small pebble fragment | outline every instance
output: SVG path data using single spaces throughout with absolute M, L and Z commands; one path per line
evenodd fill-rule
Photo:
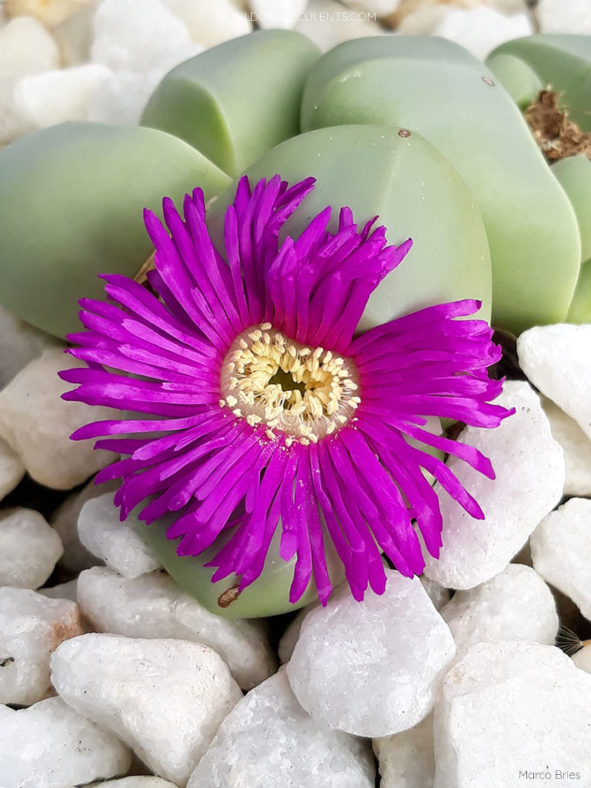
M 35 589 L 43 585 L 49 577 L 63 552 L 63 547 L 60 537 L 49 525 L 40 513 L 31 509 L 15 508 L 0 512 L 0 586 L 8 586 Z
M 509 564 L 501 573 L 479 586 L 467 591 L 457 591 L 449 602 L 439 611 L 451 630 L 456 644 L 456 660 L 461 658 L 475 643 L 506 640 L 515 641 L 522 640 L 550 644 L 554 644 L 559 624 L 554 599 L 548 586 L 532 568 L 518 564 Z
M 434 755 L 433 726 L 433 714 L 429 714 L 422 722 L 410 729 L 394 735 L 373 740 L 373 749 L 379 763 L 379 770 L 381 777 L 380 788 L 432 788 L 435 768 Z
M 5 0 L 5 9 L 8 17 L 33 17 L 46 27 L 51 29 L 85 7 L 96 5 L 97 0 Z
M 588 0 L 539 0 L 535 10 L 541 33 L 591 35 L 591 5 Z
M 237 37 L 251 33 L 252 25 L 248 14 L 244 13 L 239 7 L 242 3 L 235 3 L 230 0 L 215 0 L 215 7 L 212 7 L 211 0 L 163 0 L 168 9 L 176 16 L 185 23 L 193 40 L 203 47 L 208 48 Z
M 107 80 L 112 72 L 103 65 L 89 63 L 69 68 L 49 71 L 40 74 L 25 77 L 16 84 L 14 97 L 16 111 L 20 113 L 32 129 L 40 129 L 66 122 L 87 120 L 91 98 L 101 84 Z
M 287 668 L 287 674 L 294 693 L 303 707 L 317 722 L 361 736 L 376 738 L 412 728 L 431 711 L 444 674 L 454 659 L 455 647 L 449 629 L 435 608 L 417 577 L 410 579 L 388 569 L 386 590 L 382 596 L 367 591 L 363 602 L 355 601 L 347 585 L 337 589 L 325 608 L 317 607 L 305 617 L 298 640 Z
M 251 17 L 262 29 L 270 28 L 293 29 L 298 21 L 302 16 L 308 4 L 308 0 L 250 0 Z
M 566 471 L 564 491 L 564 496 L 572 496 L 591 497 L 591 441 L 575 421 L 566 414 L 550 400 L 543 396 L 542 404 L 549 421 L 552 434 L 554 438 L 561 446 L 564 452 Z
M 135 530 L 125 522 L 121 522 L 118 509 L 113 505 L 113 492 L 107 492 L 84 503 L 78 519 L 78 532 L 81 543 L 94 555 L 103 561 L 112 569 L 125 577 L 134 578 L 159 568 L 161 563 L 152 550 Z
M 341 731 L 333 730 L 316 722 L 299 706 L 282 669 L 250 692 L 238 703 L 222 723 L 208 750 L 191 776 L 186 788 L 202 788 L 218 786 L 225 788 L 254 788 L 261 785 L 267 788 L 286 788 L 286 786 L 320 788 L 373 788 L 375 781 L 375 770 L 368 744 Z
M 383 35 L 384 31 L 378 23 L 362 15 L 345 8 L 334 0 L 309 0 L 307 9 L 296 25 L 295 30 L 310 38 L 319 48 L 322 52 L 326 52 L 340 43 L 348 40 L 375 35 Z
M 19 319 L 8 310 L 0 305 L 0 389 L 4 388 L 29 362 L 38 357 L 47 349 L 66 346 L 59 340 Z
M 0 80 L 9 80 L 13 81 L 28 75 L 42 72 L 52 69 L 59 68 L 60 63 L 58 46 L 48 31 L 36 20 L 29 16 L 19 16 L 0 28 Z
M 591 499 L 572 498 L 565 504 L 547 516 L 540 524 L 530 539 L 533 565 L 536 570 L 543 578 L 572 599 L 586 618 L 591 619 Z
M 0 775 L 2 788 L 62 788 L 87 783 L 92 780 L 124 774 L 131 766 L 131 752 L 116 737 L 75 712 L 60 697 L 53 697 L 39 702 L 28 708 L 0 717 Z
M 517 341 L 517 349 L 520 366 L 530 381 L 568 415 L 575 420 L 586 435 L 591 439 L 591 354 L 588 350 L 591 346 L 591 324 L 574 325 L 568 324 L 556 324 L 531 328 L 520 335 Z
M 53 655 L 51 665 L 52 682 L 58 692 L 72 708 L 113 733 L 130 746 L 156 775 L 184 785 L 211 741 L 220 723 L 243 695 L 222 659 L 211 649 L 201 644 L 169 639 L 134 639 L 111 635 L 90 633 L 63 643 Z
M 484 60 L 491 51 L 505 42 L 512 39 L 532 35 L 533 27 L 529 16 L 524 9 L 521 13 L 506 15 L 484 5 L 476 8 L 467 10 L 455 8 L 445 15 L 432 31 L 432 35 L 440 36 L 456 43 L 465 48 L 478 58 Z
M 17 454 L 11 448 L 7 442 L 0 438 L 0 501 L 10 492 L 16 487 L 24 475 L 25 469 L 23 464 Z
M 555 777 L 556 771 L 580 773 L 579 781 L 568 781 L 583 786 L 591 783 L 591 766 L 588 755 L 591 748 L 591 727 L 589 723 L 589 709 L 591 705 L 591 676 L 578 669 L 565 654 L 553 646 L 522 642 L 499 642 L 475 644 L 445 677 L 441 699 L 437 704 L 434 721 L 436 766 L 434 788 L 489 788 L 516 788 L 520 783 L 566 785 L 568 778 Z M 530 775 L 539 771 L 551 773 L 551 778 L 536 778 Z M 525 771 L 530 777 L 518 776 Z
M 499 427 L 491 430 L 467 427 L 457 439 L 478 449 L 491 460 L 496 476 L 496 480 L 491 480 L 452 457 L 448 462 L 448 466 L 480 505 L 485 515 L 485 520 L 473 519 L 437 485 L 443 519 L 443 544 L 439 560 L 426 554 L 425 575 L 448 588 L 468 589 L 480 584 L 502 571 L 512 558 L 522 547 L 541 520 L 560 500 L 564 485 L 564 460 L 561 448 L 552 437 L 548 421 L 541 407 L 539 399 L 529 384 L 518 381 L 508 381 L 496 403 L 508 408 L 515 407 L 516 413 L 503 421 Z
M 52 651 L 63 641 L 82 633 L 78 607 L 75 603 L 62 599 L 51 599 L 28 589 L 1 587 L 0 592 L 0 703 L 28 705 L 40 700 L 46 696 L 50 689 L 49 664 Z
M 193 598 L 182 591 L 166 573 L 158 571 L 129 580 L 104 567 L 95 567 L 80 574 L 78 582 L 78 598 L 82 613 L 98 631 L 109 632 L 132 637 L 155 638 L 172 638 L 202 643 L 214 649 L 225 661 L 241 689 L 251 689 L 276 671 L 276 661 L 269 642 L 266 623 L 260 620 L 226 619 L 210 613 Z
M 111 452 L 93 450 L 93 441 L 71 441 L 69 437 L 74 430 L 89 422 L 113 417 L 111 409 L 62 400 L 60 395 L 72 388 L 71 384 L 63 382 L 58 376 L 58 371 L 70 367 L 85 366 L 80 362 L 65 355 L 61 349 L 46 350 L 42 356 L 29 363 L 0 393 L 0 434 L 21 458 L 29 474 L 39 483 L 55 489 L 71 489 L 117 457 Z

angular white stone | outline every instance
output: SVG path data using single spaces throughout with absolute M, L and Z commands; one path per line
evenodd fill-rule
M 521 642 L 499 642 L 476 645 L 445 677 L 442 696 L 435 710 L 435 753 L 436 767 L 434 788 L 489 788 L 515 788 L 521 784 L 543 785 L 542 781 L 519 777 L 520 771 L 551 771 L 552 779 L 544 784 L 567 785 L 566 780 L 554 781 L 555 770 L 578 772 L 582 775 L 580 786 L 588 783 L 591 775 L 588 754 L 591 749 L 591 727 L 589 723 L 589 709 L 591 705 L 591 676 L 578 669 L 564 653 L 552 646 Z
M 44 698 L 50 689 L 49 666 L 51 652 L 64 640 L 82 633 L 78 608 L 76 604 L 68 600 L 48 598 L 31 590 L 3 587 L 0 591 L 0 703 L 27 705 Z
M 433 731 L 433 714 L 429 714 L 422 722 L 410 729 L 394 735 L 373 740 L 373 748 L 379 763 L 379 770 L 381 777 L 380 788 L 432 788 L 435 769 Z
M 555 324 L 546 326 L 531 328 L 520 335 L 517 341 L 517 349 L 520 365 L 530 381 L 568 415 L 575 420 L 586 435 L 591 439 L 591 354 L 588 350 L 591 346 L 591 324 L 574 325 L 568 324 Z
M 0 586 L 8 586 L 35 589 L 43 585 L 50 575 L 63 552 L 63 547 L 60 537 L 49 525 L 40 513 L 30 509 L 16 508 L 0 512 Z
M 125 577 L 134 578 L 159 568 L 161 563 L 152 550 L 137 532 L 126 523 L 120 521 L 119 510 L 113 505 L 113 492 L 107 492 L 84 503 L 78 519 L 78 532 L 81 543 L 94 555 L 103 561 L 112 569 Z
M 550 513 L 540 524 L 530 539 L 533 566 L 542 577 L 573 600 L 586 618 L 591 618 L 591 499 L 573 498 L 555 511 Z
M 591 35 L 591 4 L 586 0 L 539 0 L 536 10 L 536 14 L 540 27 L 540 33 Z
M 375 777 L 374 765 L 367 744 L 343 732 L 330 729 L 314 721 L 299 705 L 289 685 L 283 669 L 248 693 L 234 708 L 222 723 L 208 750 L 191 776 L 186 788 L 202 788 L 218 786 L 237 788 L 260 786 L 267 788 L 283 788 L 290 786 L 321 788 L 373 788 Z
M 574 663 L 578 668 L 591 674 L 591 642 L 586 640 L 586 644 L 573 655 L 572 659 Z
M 117 482 L 110 482 L 97 486 L 92 478 L 80 491 L 68 497 L 51 515 L 50 524 L 59 534 L 64 545 L 64 554 L 60 562 L 61 566 L 68 570 L 77 574 L 82 570 L 98 564 L 100 560 L 87 550 L 80 541 L 78 534 L 78 519 L 82 508 L 86 502 L 109 491 L 113 492 Z
M 29 16 L 22 16 L 12 20 L 0 28 L 0 80 L 15 80 L 24 76 L 41 72 L 59 67 L 59 50 L 56 43 L 48 31 L 36 20 Z
M 452 457 L 448 462 L 449 467 L 480 505 L 485 515 L 484 521 L 474 519 L 468 514 L 437 485 L 443 519 L 443 544 L 439 560 L 427 554 L 424 574 L 444 586 L 459 589 L 472 588 L 498 574 L 521 548 L 540 521 L 560 501 L 564 484 L 564 460 L 562 450 L 551 436 L 549 424 L 534 390 L 526 382 L 508 381 L 496 403 L 508 408 L 515 407 L 516 413 L 504 420 L 497 429 L 467 427 L 458 438 L 477 448 L 490 459 L 496 474 L 496 480 L 491 480 Z
M 440 611 L 443 606 L 450 600 L 450 590 L 442 586 L 424 575 L 421 575 L 419 579 L 437 610 Z
M 24 475 L 25 471 L 23 463 L 7 442 L 0 438 L 0 501 L 10 492 L 16 487 Z
M 295 30 L 307 36 L 324 52 L 345 41 L 361 37 L 384 34 L 384 30 L 378 23 L 353 14 L 351 10 L 345 8 L 339 3 L 334 0 L 309 0 L 308 6 L 302 17 L 296 25 Z
M 59 349 L 46 350 L 41 357 L 32 361 L 0 392 L 0 434 L 20 456 L 29 474 L 40 483 L 56 489 L 71 489 L 117 457 L 109 451 L 93 451 L 93 441 L 71 441 L 69 436 L 74 430 L 87 423 L 112 417 L 113 411 L 107 408 L 90 406 L 83 403 L 63 401 L 59 395 L 72 389 L 72 385 L 61 380 L 56 373 L 65 368 L 85 366 L 80 362 L 66 355 Z
M 51 29 L 86 6 L 96 5 L 97 0 L 5 0 L 6 14 L 11 17 L 19 17 L 23 15 L 29 17 L 34 17 L 46 27 Z
M 215 0 L 215 5 L 209 0 L 162 0 L 170 11 L 185 23 L 193 40 L 203 47 L 208 48 L 236 37 L 248 34 L 252 29 L 252 24 L 248 15 L 237 8 L 238 3 L 231 2 L 231 0 Z
M 381 737 L 405 730 L 417 724 L 431 711 L 444 674 L 454 658 L 455 648 L 449 629 L 434 607 L 418 578 L 408 579 L 394 571 L 387 571 L 388 580 L 385 593 L 380 596 L 368 592 L 363 603 L 355 601 L 346 585 L 337 589 L 327 606 L 310 611 L 304 620 L 287 672 L 290 683 L 300 703 L 317 721 L 360 736 Z
M 140 13 L 136 0 L 103 0 L 97 9 L 94 18 L 94 41 L 91 48 L 91 59 L 116 71 L 148 71 L 169 58 L 171 52 L 190 45 L 191 41 L 187 27 L 182 21 L 171 13 L 164 3 L 159 0 L 142 0 Z
M 182 591 L 166 573 L 158 571 L 133 579 L 127 579 L 104 567 L 95 567 L 80 574 L 78 582 L 78 600 L 84 615 L 97 631 L 109 632 L 132 637 L 155 638 L 172 638 L 202 643 L 214 649 L 225 661 L 241 689 L 250 689 L 271 675 L 276 670 L 276 660 L 269 642 L 266 624 L 260 620 L 226 619 L 209 612 L 190 596 Z
M 47 349 L 59 347 L 66 347 L 58 339 L 26 323 L 15 316 L 8 310 L 0 305 L 0 389 L 4 388 L 29 362 L 38 357 Z
M 133 776 L 115 780 L 103 781 L 99 783 L 94 783 L 87 788 L 178 788 L 175 784 L 167 780 L 153 776 Z
M 563 448 L 566 470 L 564 495 L 571 496 L 591 497 L 591 441 L 575 421 L 566 414 L 550 400 L 543 396 L 542 405 L 550 423 L 551 431 L 554 438 Z
M 106 778 L 125 773 L 131 765 L 131 753 L 116 737 L 75 712 L 60 697 L 53 697 L 39 702 L 28 708 L 0 718 L 0 772 L 2 788 L 60 788 L 87 783 L 102 777 Z
M 41 74 L 25 77 L 18 82 L 15 88 L 14 100 L 16 109 L 35 130 L 65 122 L 87 120 L 91 98 L 101 84 L 107 80 L 111 74 L 111 70 L 100 64 L 89 63 L 83 65 L 45 72 Z
M 508 16 L 493 9 L 482 6 L 471 10 L 455 9 L 445 15 L 434 29 L 432 34 L 451 40 L 467 49 L 478 58 L 483 59 L 496 47 L 509 40 L 530 35 L 534 32 L 530 17 L 525 11 Z
M 76 577 L 75 579 L 53 586 L 38 589 L 38 593 L 53 599 L 67 599 L 77 603 L 77 588 L 78 580 Z
M 518 564 L 509 564 L 500 574 L 479 586 L 467 591 L 457 591 L 451 600 L 439 611 L 451 630 L 456 644 L 456 659 L 461 658 L 475 643 L 508 640 L 514 641 L 523 640 L 554 645 L 559 623 L 555 603 L 551 591 L 539 575 L 530 567 Z
M 169 639 L 156 640 L 127 638 L 118 636 L 92 633 L 75 638 L 61 645 L 52 656 L 52 682 L 58 692 L 72 708 L 112 732 L 134 749 L 136 753 L 157 775 L 178 783 L 184 784 L 208 746 L 222 720 L 242 696 L 226 665 L 213 650 L 201 644 Z
M 318 606 L 317 604 L 305 607 L 298 612 L 286 628 L 278 646 L 278 654 L 281 664 L 285 664 L 289 661 L 291 657 L 300 633 L 303 621 L 308 612 Z
M 252 12 L 251 17 L 262 28 L 279 28 L 292 29 L 296 24 L 303 14 L 308 4 L 308 0 L 250 0 L 250 7 Z

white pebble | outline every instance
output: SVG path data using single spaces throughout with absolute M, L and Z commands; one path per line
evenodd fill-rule
M 84 503 L 78 519 L 78 531 L 81 542 L 92 554 L 103 561 L 112 569 L 125 577 L 134 578 L 159 568 L 161 563 L 153 551 L 136 531 L 126 522 L 121 522 L 119 511 L 113 504 L 113 492 L 107 492 Z
M 591 5 L 588 0 L 540 0 L 535 10 L 541 33 L 591 35 Z
M 252 25 L 248 15 L 238 9 L 236 4 L 228 0 L 216 0 L 214 5 L 208 0 L 162 0 L 170 11 L 185 23 L 193 40 L 203 47 L 208 48 L 237 37 L 248 34 L 252 29 Z
M 117 482 L 112 482 L 96 485 L 92 478 L 80 491 L 66 498 L 63 502 L 51 515 L 50 523 L 60 536 L 64 545 L 64 554 L 59 564 L 67 570 L 77 574 L 82 570 L 96 565 L 100 561 L 81 544 L 78 534 L 78 519 L 83 506 L 89 500 L 97 497 L 108 491 L 114 492 Z
M 99 64 L 88 63 L 83 65 L 45 72 L 41 74 L 25 77 L 18 82 L 15 88 L 14 100 L 16 109 L 33 129 L 39 129 L 70 121 L 83 121 L 87 119 L 91 97 L 100 86 L 111 74 L 111 70 Z
M 20 456 L 29 474 L 39 483 L 57 489 L 71 489 L 117 457 L 110 452 L 93 451 L 93 441 L 71 441 L 69 436 L 76 429 L 89 422 L 111 418 L 113 411 L 107 408 L 90 406 L 82 403 L 63 401 L 59 395 L 72 389 L 72 385 L 64 382 L 58 377 L 58 371 L 70 367 L 85 366 L 80 362 L 68 356 L 59 349 L 46 350 L 41 357 L 32 361 L 0 392 L 0 434 Z
M 591 441 L 574 420 L 567 415 L 550 400 L 543 396 L 542 404 L 549 421 L 552 434 L 554 438 L 561 446 L 564 453 L 566 470 L 564 492 L 564 496 L 572 496 L 591 497 Z
M 574 325 L 568 324 L 556 324 L 531 328 L 520 335 L 517 341 L 517 349 L 520 366 L 531 382 L 557 405 L 568 415 L 575 420 L 586 435 L 591 439 L 591 354 L 588 350 L 591 346 L 591 324 Z
M 566 655 L 553 646 L 522 642 L 479 643 L 449 672 L 444 681 L 442 696 L 435 713 L 435 753 L 436 767 L 434 788 L 489 788 L 515 788 L 522 783 L 534 785 L 567 785 L 566 778 L 555 779 L 555 770 L 580 773 L 581 785 L 589 784 L 591 773 L 588 756 L 591 749 L 591 726 L 589 722 L 589 709 L 591 705 L 591 676 L 576 668 Z M 534 778 L 533 772 L 551 772 L 551 778 Z M 530 772 L 530 777 L 520 777 L 520 772 Z
M 355 601 L 347 585 L 336 591 L 326 607 L 313 609 L 305 618 L 291 659 L 287 666 L 288 677 L 298 701 L 317 721 L 360 736 L 381 737 L 405 730 L 417 724 L 431 711 L 444 674 L 454 658 L 455 648 L 449 629 L 434 607 L 418 578 L 408 579 L 394 571 L 387 571 L 387 586 L 382 596 L 367 592 L 363 602 Z
M 505 419 L 497 429 L 467 427 L 460 436 L 460 440 L 478 449 L 491 460 L 497 478 L 491 480 L 452 457 L 448 462 L 449 467 L 479 503 L 485 515 L 486 520 L 476 520 L 468 514 L 437 485 L 443 519 L 443 545 L 439 559 L 426 555 L 425 574 L 445 587 L 468 589 L 480 584 L 502 571 L 512 558 L 521 548 L 540 521 L 560 500 L 564 485 L 564 460 L 562 450 L 551 436 L 549 424 L 538 397 L 526 382 L 508 381 L 496 403 L 508 408 L 515 407 L 517 413 Z
M 572 657 L 573 662 L 578 668 L 591 674 L 591 641 L 586 641 L 582 648 L 579 649 Z
M 0 438 L 0 501 L 18 485 L 25 473 L 25 469 L 23 464 L 19 457 L 12 449 L 6 441 Z
M 97 0 L 5 0 L 6 14 L 11 17 L 23 16 L 35 18 L 50 30 L 86 6 L 96 4 Z
M 153 776 L 133 776 L 115 780 L 103 781 L 99 783 L 94 783 L 86 788 L 178 788 L 175 784 L 161 778 Z
M 477 57 L 483 60 L 496 47 L 509 40 L 530 35 L 534 32 L 529 15 L 525 12 L 514 14 L 508 16 L 491 8 L 483 6 L 468 10 L 454 9 L 445 15 L 431 33 L 452 41 L 464 47 Z
M 432 788 L 435 766 L 434 757 L 433 714 L 429 714 L 422 722 L 408 730 L 384 738 L 374 739 L 373 748 L 379 763 L 379 770 L 381 777 L 380 788 Z
M 30 509 L 16 508 L 0 512 L 0 586 L 8 586 L 35 589 L 43 585 L 50 575 L 63 552 L 63 547 L 60 537 L 49 525 L 40 513 Z
M 366 13 L 372 16 L 385 17 L 395 12 L 399 7 L 401 0 L 340 0 L 344 5 L 351 7 L 354 12 Z
M 210 743 L 220 723 L 242 696 L 226 665 L 213 650 L 201 644 L 175 640 L 132 639 L 118 636 L 92 633 L 69 640 L 58 648 L 51 659 L 52 683 L 67 703 L 78 712 L 111 731 L 130 746 L 136 753 L 157 775 L 178 783 L 184 784 Z
M 276 661 L 269 642 L 266 624 L 260 620 L 226 619 L 209 612 L 190 596 L 182 591 L 167 574 L 158 571 L 133 579 L 127 579 L 104 567 L 95 567 L 80 574 L 78 582 L 78 599 L 82 612 L 97 631 L 109 632 L 132 637 L 157 638 L 173 638 L 202 643 L 214 649 L 224 659 L 241 689 L 250 689 L 271 675 L 276 668 Z
M 30 707 L 0 718 L 0 772 L 2 788 L 63 788 L 125 773 L 131 765 L 131 752 L 111 734 L 75 712 L 60 697 L 53 697 L 39 702 Z
M 294 29 L 309 38 L 319 47 L 322 52 L 326 52 L 340 43 L 352 39 L 384 34 L 384 31 L 378 23 L 372 20 L 365 14 L 354 13 L 334 0 L 309 0 L 308 7 Z
M 547 516 L 540 524 L 530 539 L 531 552 L 534 567 L 545 580 L 557 588 L 574 601 L 585 617 L 591 619 L 591 499 L 572 498 L 565 504 Z
M 29 362 L 38 357 L 47 349 L 59 347 L 66 347 L 58 339 L 20 320 L 4 307 L 0 306 L 0 389 L 4 388 Z
M 506 640 L 516 641 L 521 640 L 550 644 L 554 643 L 559 624 L 554 599 L 549 588 L 539 575 L 532 568 L 519 564 L 509 564 L 500 574 L 479 586 L 467 591 L 457 591 L 453 597 L 440 611 L 442 616 L 450 628 L 456 644 L 456 659 L 463 657 L 470 647 L 476 643 Z
M 262 28 L 272 28 L 293 29 L 308 5 L 308 0 L 250 0 L 251 18 Z
M 171 13 L 164 3 L 159 0 L 142 0 L 140 12 L 137 0 L 103 0 L 97 9 L 94 18 L 94 41 L 91 48 L 91 59 L 116 71 L 130 71 L 141 72 L 150 70 L 164 61 L 168 61 L 171 52 L 190 45 L 191 41 L 187 27 L 182 21 Z
M 301 709 L 289 686 L 284 670 L 279 672 L 248 693 L 234 708 L 222 723 L 210 747 L 191 776 L 187 788 L 202 788 L 218 786 L 226 788 L 253 788 L 258 785 L 267 788 L 305 787 L 319 788 L 373 788 L 375 780 L 374 765 L 367 744 L 343 732 L 332 730 L 316 722 Z
M 13 81 L 25 76 L 38 73 L 52 69 L 59 68 L 60 62 L 58 46 L 44 26 L 30 16 L 22 16 L 12 20 L 0 28 L 0 80 L 9 80 Z
M 51 652 L 65 639 L 82 634 L 78 608 L 72 601 L 51 599 L 28 589 L 4 587 L 0 589 L 0 702 L 27 705 L 44 698 L 50 689 L 49 666 Z

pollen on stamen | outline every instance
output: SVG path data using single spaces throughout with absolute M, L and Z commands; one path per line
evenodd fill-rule
M 288 339 L 268 323 L 262 323 L 245 331 L 237 337 L 227 354 L 221 368 L 221 394 L 220 405 L 229 407 L 234 415 L 242 417 L 252 426 L 265 425 L 268 439 L 279 439 L 277 431 L 283 434 L 285 445 L 289 447 L 296 440 L 306 446 L 332 434 L 351 420 L 360 402 L 360 396 L 352 396 L 359 390 L 357 369 L 353 361 L 338 356 L 322 347 L 309 347 Z

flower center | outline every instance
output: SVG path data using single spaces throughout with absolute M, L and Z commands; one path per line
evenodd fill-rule
M 238 336 L 228 352 L 222 366 L 220 406 L 230 408 L 237 417 L 244 417 L 250 425 L 266 424 L 268 437 L 274 438 L 276 429 L 287 434 L 286 445 L 291 445 L 295 439 L 307 444 L 332 433 L 351 419 L 360 402 L 357 370 L 352 360 L 343 358 L 321 347 L 313 348 L 288 339 L 268 323 L 262 323 Z

